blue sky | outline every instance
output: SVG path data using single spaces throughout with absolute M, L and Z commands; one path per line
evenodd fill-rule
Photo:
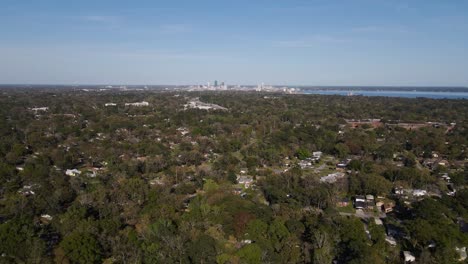
M 216 80 L 225 81 L 229 84 L 254 84 L 262 82 L 270 84 L 311 85 L 468 86 L 468 1 L 460 0 L 414 0 L 410 1 L 384 0 L 256 0 L 210 1 L 206 0 L 168 1 L 130 1 L 108 0 L 52 1 L 0 0 L 0 83 L 79 84 L 196 84 Z

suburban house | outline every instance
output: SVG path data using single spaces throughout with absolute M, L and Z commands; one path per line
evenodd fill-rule
M 405 198 L 411 197 L 422 197 L 428 195 L 427 190 L 419 189 L 413 189 L 407 188 L 409 189 L 405 189 L 402 187 L 395 187 L 394 192 L 396 194 Z
M 97 176 L 99 171 L 101 171 L 101 168 L 93 167 L 87 169 L 85 175 L 89 177 L 93 178 Z
M 386 236 L 385 241 L 391 245 L 391 246 L 395 246 L 397 245 L 397 241 L 391 236 Z
M 462 248 L 455 247 L 455 251 L 459 254 L 459 258 L 458 261 L 462 261 L 466 260 L 467 256 L 466 247 L 460 247 Z
M 184 105 L 184 110 L 196 108 L 196 109 L 207 110 L 213 109 L 214 110 L 228 110 L 227 108 L 220 106 L 216 104 L 206 103 L 200 101 L 199 98 L 192 98 L 188 103 Z
M 317 151 L 312 153 L 312 158 L 317 161 L 320 159 L 323 153 L 321 151 Z
M 440 177 L 448 183 L 450 183 L 451 179 L 448 174 L 449 173 L 442 173 Z
M 412 193 L 413 195 L 413 196 L 417 197 L 421 197 L 427 195 L 427 191 L 426 190 L 418 189 L 414 189 Z
M 32 184 L 34 185 L 25 185 L 17 192 L 23 195 L 24 196 L 34 195 L 35 193 L 33 189 L 34 188 L 39 186 Z
M 448 183 L 447 186 L 448 191 L 445 193 L 450 196 L 454 196 L 456 193 L 456 189 L 454 187 L 453 183 Z
M 75 176 L 77 176 L 81 174 L 81 171 L 80 171 L 76 169 L 67 169 L 65 173 L 66 175 L 74 177 Z
M 337 168 L 346 168 L 349 163 L 350 162 L 346 160 L 342 160 L 344 161 L 341 161 L 337 164 L 336 165 Z
M 165 184 L 163 180 L 164 179 L 158 178 L 156 178 L 149 181 L 150 186 L 151 185 L 159 185 L 161 186 Z
M 375 204 L 375 200 L 373 195 L 368 194 L 367 196 L 366 194 L 366 208 L 369 209 L 374 209 Z
M 250 188 L 253 183 L 253 178 L 250 176 L 238 176 L 237 178 L 238 184 L 240 184 L 244 186 L 246 188 Z
M 343 198 L 339 200 L 338 200 L 336 204 L 338 208 L 339 207 L 345 207 L 349 205 L 350 201 L 348 198 Z
M 393 209 L 395 206 L 396 205 L 392 202 L 386 202 L 386 204 L 385 202 L 381 208 L 382 208 L 382 209 L 385 213 L 389 213 L 393 211 Z
M 34 108 L 30 108 L 31 111 L 37 112 L 42 111 L 42 112 L 50 110 L 49 109 L 49 107 L 36 107 Z
M 444 166 L 444 167 L 449 165 L 449 162 L 447 160 L 443 159 L 441 160 L 439 160 L 437 164 L 440 166 Z
M 51 220 L 52 222 L 53 218 L 53 217 L 48 214 L 42 214 L 39 219 L 40 219 L 40 220 L 43 224 L 47 224 L 50 223 Z
M 394 188 L 394 193 L 397 195 L 403 195 L 408 194 L 408 189 L 404 189 L 402 186 L 398 186 Z
M 359 195 L 355 197 L 355 202 L 354 204 L 356 209 L 373 209 L 375 205 L 374 195 L 365 195 L 367 196 L 361 195 Z
M 144 106 L 149 106 L 149 103 L 145 101 L 141 101 L 143 102 L 128 103 L 125 103 L 125 106 L 139 106 L 137 107 Z
M 438 166 L 446 167 L 450 165 L 448 161 L 446 159 L 438 158 L 432 158 L 428 159 L 425 159 L 422 161 L 422 165 L 432 170 L 437 169 Z
M 334 172 L 336 173 L 329 174 L 320 178 L 320 182 L 333 183 L 334 183 L 338 180 L 344 177 L 345 175 L 345 173 L 339 172 Z
M 403 254 L 405 263 L 410 262 L 414 262 L 415 260 L 415 256 L 409 251 L 403 251 Z
M 387 213 L 392 212 L 394 207 L 395 207 L 395 203 L 393 201 L 386 199 L 384 200 L 380 200 L 376 202 L 376 206 L 383 212 Z
M 233 189 L 233 194 L 240 195 L 243 191 L 243 189 L 241 188 L 237 188 L 239 187 Z
M 349 119 L 345 119 L 345 120 L 351 127 L 352 128 L 356 128 L 361 127 L 364 125 L 366 125 L 373 128 L 377 128 L 383 126 L 383 122 L 381 122 L 381 119 L 365 119 L 361 120 Z
M 298 163 L 302 170 L 303 169 L 304 169 L 312 167 L 312 159 L 308 158 L 304 160 L 302 160 Z
M 180 128 L 176 128 L 178 129 L 176 130 L 180 132 L 182 136 L 184 136 L 189 133 L 189 130 L 187 128 L 183 127 L 178 127 Z
M 356 209 L 363 209 L 367 207 L 365 196 L 361 195 L 359 195 L 355 197 L 354 205 Z

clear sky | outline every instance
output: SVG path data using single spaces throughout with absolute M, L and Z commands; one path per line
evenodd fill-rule
M 230 84 L 256 84 L 262 82 L 269 84 L 310 85 L 369 85 L 468 86 L 468 1 L 462 0 L 322 0 L 225 0 L 209 1 L 201 0 L 173 1 L 65 0 L 0 0 L 0 83 L 43 84 L 200 84 L 215 80 L 224 81 Z

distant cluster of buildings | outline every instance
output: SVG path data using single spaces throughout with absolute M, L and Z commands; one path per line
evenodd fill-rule
M 269 85 L 266 85 L 263 83 L 260 84 L 256 86 L 255 91 L 260 92 L 278 92 L 290 94 L 294 94 L 300 92 L 300 89 L 298 88 L 286 87 L 277 87 Z
M 374 196 L 370 194 L 366 195 L 359 195 L 355 196 L 354 201 L 354 207 L 357 209 L 363 209 L 372 210 L 376 209 L 381 212 L 388 213 L 392 212 L 394 207 L 395 207 L 395 202 L 391 200 L 380 197 L 376 200 Z
M 247 91 L 268 92 L 272 92 L 285 93 L 292 94 L 300 92 L 300 88 L 284 87 L 278 87 L 269 85 L 265 85 L 264 83 L 259 84 L 256 86 L 247 86 L 235 85 L 229 86 L 224 82 L 219 82 L 215 80 L 212 85 L 209 81 L 206 85 L 202 85 L 190 86 L 186 88 L 190 91 L 224 91 L 228 90 L 241 91 Z
M 364 119 L 360 120 L 352 119 L 345 119 L 345 120 L 351 127 L 352 128 L 357 128 L 366 125 L 370 127 L 375 128 L 380 127 L 384 125 L 381 121 L 381 119 Z
M 223 82 L 219 83 L 218 82 L 216 79 L 212 85 L 209 81 L 206 85 L 189 86 L 189 90 L 193 91 L 196 90 L 219 91 L 228 90 L 228 86 Z
M 351 128 L 356 128 L 366 126 L 372 128 L 376 128 L 385 126 L 390 127 L 398 127 L 403 128 L 407 130 L 414 130 L 419 129 L 425 127 L 435 127 L 433 128 L 447 127 L 447 131 L 451 130 L 455 127 L 456 123 L 447 124 L 439 122 L 429 122 L 411 123 L 407 123 L 394 120 L 389 120 L 384 123 L 381 119 L 344 119 Z
M 191 109 L 213 110 L 228 110 L 227 108 L 220 106 L 216 104 L 206 103 L 200 101 L 199 98 L 192 98 L 188 103 L 184 105 L 184 110 Z
M 428 195 L 427 190 L 419 189 L 412 189 L 408 188 L 396 187 L 394 192 L 395 192 L 396 195 L 404 197 L 410 197 L 408 196 L 417 197 L 422 197 Z
M 44 112 L 49 110 L 49 107 L 35 107 L 33 108 L 29 108 L 30 110 L 36 112 L 36 113 L 39 112 Z
M 128 106 L 134 106 L 138 107 L 149 106 L 149 102 L 145 101 L 143 101 L 141 102 L 126 103 L 123 105 Z M 106 108 L 107 107 L 111 107 L 116 106 L 118 105 L 116 103 L 108 102 L 110 103 L 105 103 Z
M 145 106 L 149 106 L 149 103 L 145 101 L 141 101 L 143 102 L 126 103 L 125 102 L 125 106 L 139 106 L 137 107 Z
M 340 172 L 337 172 L 329 174 L 326 176 L 324 176 L 320 178 L 320 182 L 330 183 L 334 183 L 338 181 L 339 179 L 344 178 L 345 174 L 346 173 Z

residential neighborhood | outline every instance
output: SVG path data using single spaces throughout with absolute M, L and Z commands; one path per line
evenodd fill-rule
M 341 263 L 440 263 L 462 263 L 466 260 L 468 192 L 466 188 L 467 145 L 465 113 L 447 120 L 447 112 L 467 113 L 465 102 L 447 102 L 429 114 L 424 100 L 413 101 L 339 97 L 249 94 L 233 92 L 144 91 L 96 89 L 86 90 L 46 90 L 25 98 L 10 90 L 4 91 L 13 101 L 0 100 L 8 109 L 2 111 L 4 143 L 1 162 L 0 239 L 19 248 L 31 248 L 45 264 L 61 258 L 73 259 L 73 250 L 92 255 L 107 263 L 119 263 L 131 260 L 135 263 L 179 263 L 179 257 L 186 263 Z M 32 257 L 29 251 L 14 251 L 2 244 L 0 250 L 3 259 Z M 363 104 L 371 105 L 371 112 L 361 113 L 358 107 Z M 245 254 L 252 254 L 258 261 L 249 262 Z M 393 111 L 399 104 L 404 106 L 397 114 Z M 396 115 L 409 118 L 395 122 Z M 124 256 L 116 255 L 125 246 Z M 432 122 L 422 124 L 423 117 Z M 9 108 L 18 109 L 14 114 Z

